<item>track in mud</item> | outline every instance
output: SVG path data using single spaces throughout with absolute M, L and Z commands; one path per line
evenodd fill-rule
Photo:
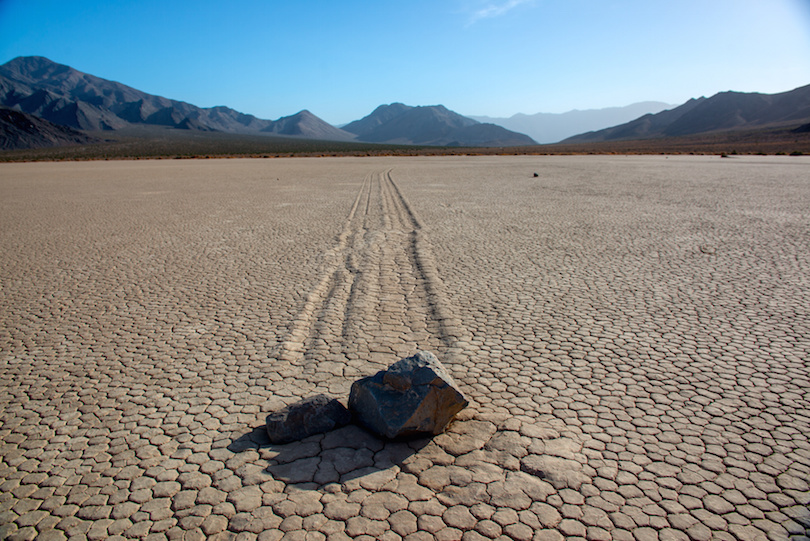
M 345 393 L 352 380 L 388 366 L 391 362 L 422 349 L 448 354 L 454 349 L 458 326 L 442 294 L 443 287 L 436 271 L 419 221 L 394 182 L 389 169 L 366 176 L 335 246 L 324 255 L 317 285 L 309 293 L 285 340 L 280 344 L 277 358 L 299 367 L 305 379 L 334 393 Z

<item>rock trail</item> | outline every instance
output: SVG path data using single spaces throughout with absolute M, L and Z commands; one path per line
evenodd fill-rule
M 458 353 L 458 322 L 443 295 L 443 285 L 438 275 L 423 228 L 396 185 L 390 169 L 367 174 L 335 244 L 323 256 L 316 285 L 306 296 L 303 306 L 289 327 L 289 331 L 273 356 L 300 368 L 300 376 L 310 382 L 322 382 L 328 389 L 319 389 L 339 396 L 346 394 L 354 379 L 385 368 L 394 361 L 412 354 L 419 349 L 436 351 L 449 364 Z

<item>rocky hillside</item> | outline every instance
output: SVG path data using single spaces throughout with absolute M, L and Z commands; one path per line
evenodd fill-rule
M 0 150 L 26 149 L 33 148 L 41 148 L 98 142 L 98 139 L 64 126 L 57 125 L 32 115 L 13 110 L 5 107 L 0 107 Z
M 773 94 L 730 92 L 719 93 L 709 98 L 692 99 L 678 107 L 655 114 L 648 114 L 630 122 L 602 130 L 586 133 L 569 138 L 564 142 L 595 142 L 689 136 L 725 131 L 748 130 L 770 127 L 798 126 L 810 122 L 810 84 L 788 92 Z

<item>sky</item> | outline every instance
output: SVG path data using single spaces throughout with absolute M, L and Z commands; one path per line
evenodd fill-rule
M 640 101 L 659 101 L 675 105 L 726 90 L 777 93 L 810 84 L 810 0 L 410 0 L 406 2 L 381 0 L 231 0 L 227 2 L 203 0 L 112 0 L 0 0 L 0 64 L 19 56 L 37 55 L 151 93 L 205 107 L 226 105 L 239 111 L 272 120 L 306 109 L 336 126 L 364 117 L 380 104 L 443 105 L 461 114 L 507 117 L 517 113 L 552 113 L 628 105 Z

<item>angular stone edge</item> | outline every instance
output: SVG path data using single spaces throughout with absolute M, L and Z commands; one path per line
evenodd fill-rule
M 419 351 L 412 356 L 399 360 L 386 369 L 356 381 L 352 385 L 349 400 L 349 407 L 358 424 L 386 439 L 403 439 L 442 434 L 457 414 L 469 404 L 469 400 L 458 388 L 453 379 L 435 355 L 427 351 Z M 404 425 L 413 411 L 402 410 L 394 423 L 387 422 L 380 416 L 378 407 L 365 407 L 366 404 L 376 405 L 381 394 L 387 394 L 394 399 L 398 393 L 407 394 L 409 385 L 405 382 L 401 374 L 412 369 L 411 365 L 422 362 L 425 366 L 416 367 L 414 374 L 416 378 L 415 385 L 435 384 L 436 379 L 441 381 L 441 387 L 450 389 L 452 399 L 445 404 L 434 404 L 435 409 L 444 413 L 431 430 L 411 429 L 401 433 L 399 427 Z M 377 393 L 372 392 L 369 388 L 369 383 L 377 389 Z M 421 380 L 429 374 L 431 378 Z M 362 411 L 372 413 L 366 416 Z

